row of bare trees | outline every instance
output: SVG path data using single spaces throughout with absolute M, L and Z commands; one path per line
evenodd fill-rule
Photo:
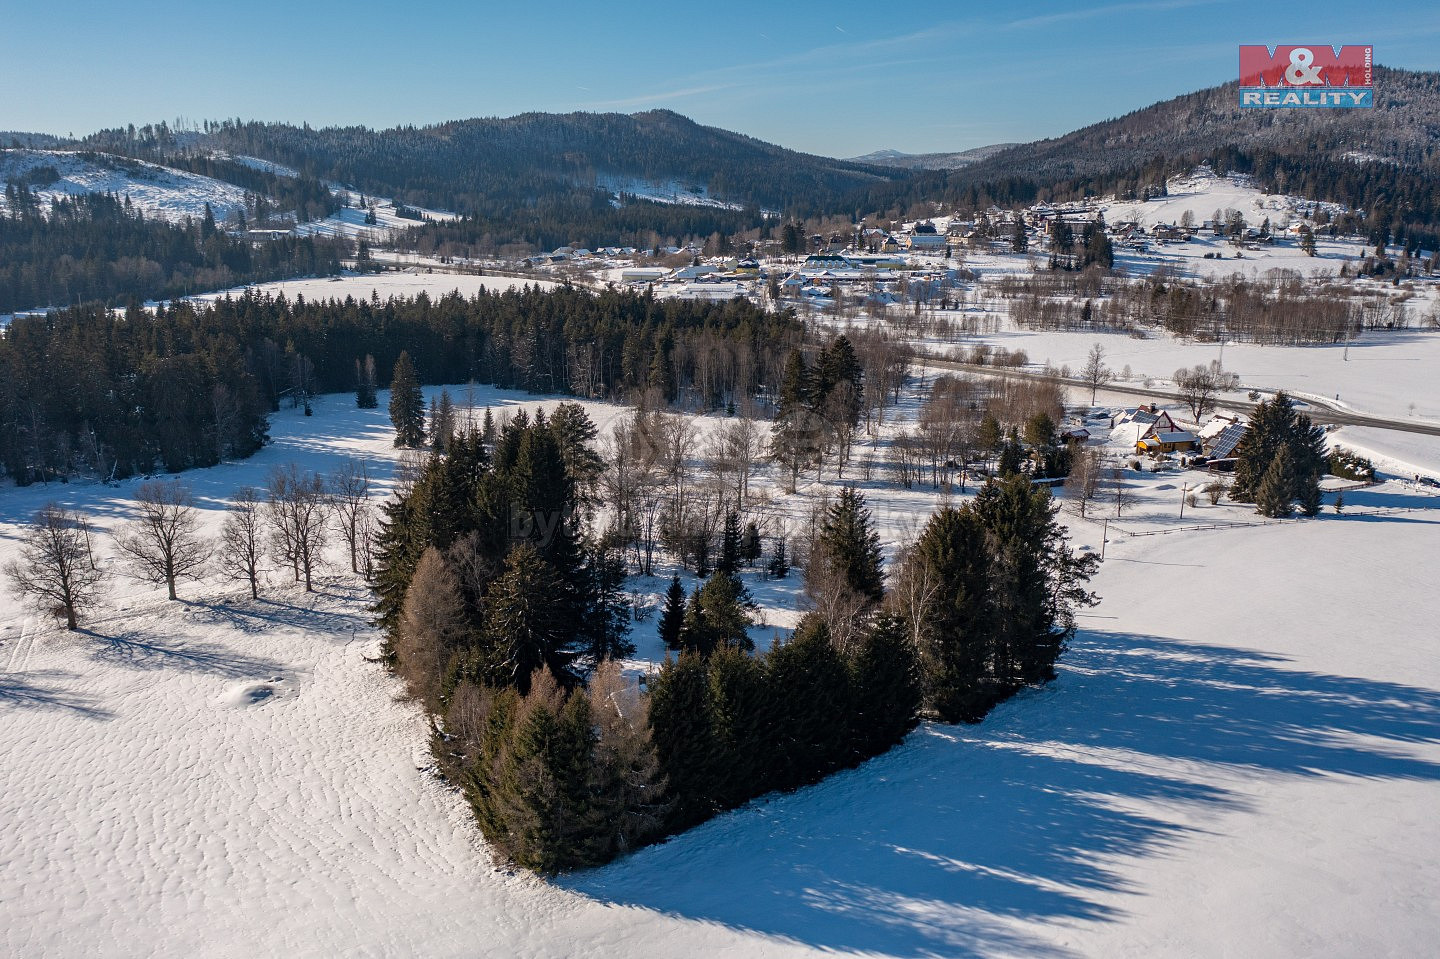
M 112 538 L 124 572 L 135 580 L 166 588 L 169 600 L 177 600 L 179 583 L 198 580 L 213 570 L 228 579 L 245 583 L 256 599 L 273 563 L 292 572 L 295 581 L 313 592 L 315 574 L 323 565 L 330 534 L 338 531 L 346 547 L 352 573 L 369 573 L 376 522 L 370 503 L 373 487 L 366 464 L 350 459 L 327 478 L 292 463 L 272 469 L 263 490 L 245 487 L 233 494 L 217 541 L 204 535 L 201 511 L 190 488 L 179 480 L 151 480 L 141 483 L 135 492 L 135 515 Z M 93 524 L 86 515 L 53 502 L 41 508 L 22 537 L 20 556 L 3 569 L 16 591 L 39 609 L 63 618 L 68 629 L 78 629 L 81 616 L 101 605 L 110 575 L 95 548 Z

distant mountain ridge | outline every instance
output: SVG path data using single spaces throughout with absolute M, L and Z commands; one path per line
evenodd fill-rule
M 935 170 L 958 169 L 989 158 L 999 152 L 1017 146 L 1016 142 L 982 146 L 958 152 L 944 153 L 910 154 L 890 149 L 879 150 L 866 155 L 850 158 L 849 162 L 864 164 L 872 166 L 889 166 L 915 170 Z

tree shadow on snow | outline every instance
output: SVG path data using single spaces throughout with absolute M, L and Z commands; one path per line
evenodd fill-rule
M 24 674 L 5 672 L 0 674 L 0 708 L 31 709 L 48 709 L 69 712 L 92 720 L 109 720 L 115 715 L 108 710 L 95 706 L 90 699 L 57 686 L 47 685 L 50 679 L 60 680 L 75 678 L 68 672 L 48 671 L 30 671 Z
M 159 636 L 149 633 L 122 633 L 110 635 L 82 628 L 79 632 L 95 640 L 91 655 L 104 662 L 141 670 L 175 669 L 205 673 L 228 678 L 252 678 L 290 671 L 289 667 L 275 660 L 247 654 L 216 643 Z
M 363 615 L 328 609 L 317 609 L 262 596 L 259 600 L 247 599 L 231 603 L 210 603 L 187 601 L 187 605 L 194 611 L 200 622 L 211 625 L 224 625 L 245 633 L 264 633 L 279 627 L 288 627 L 312 633 L 322 638 L 339 638 L 348 640 L 353 634 L 373 632 L 372 622 Z M 322 588 L 309 595 L 316 599 L 353 600 L 354 594 L 347 591 L 327 592 Z
M 1440 766 L 1407 753 L 1406 745 L 1440 742 L 1440 691 L 1288 668 L 1286 659 L 1249 650 L 1184 643 L 1129 633 L 1089 631 L 1075 638 L 1056 683 L 1004 704 L 980 727 L 923 725 L 893 752 L 796 794 L 770 797 L 604 868 L 566 878 L 565 886 L 603 902 L 626 904 L 843 952 L 871 951 L 902 956 L 1015 954 L 1051 956 L 1070 954 L 1019 929 L 1017 922 L 1067 926 L 1123 919 L 1114 893 L 1141 895 L 1125 878 L 1124 862 L 1182 846 L 1207 818 L 1246 807 L 1242 797 L 1219 784 L 1252 774 L 1310 777 L 1345 775 L 1377 779 L 1440 780 Z

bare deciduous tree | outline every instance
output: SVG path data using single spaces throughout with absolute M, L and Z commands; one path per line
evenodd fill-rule
M 370 510 L 369 503 L 371 487 L 366 462 L 349 459 L 330 476 L 328 483 L 330 498 L 339 529 L 349 551 L 352 572 L 361 572 L 362 533 L 366 514 Z
M 1092 448 L 1082 448 L 1077 451 L 1073 459 L 1070 473 L 1065 482 L 1065 489 L 1070 499 L 1074 502 L 1079 515 L 1084 519 L 1089 505 L 1098 495 L 1104 472 L 1102 465 L 1100 450 Z
M 253 598 L 258 598 L 258 588 L 264 568 L 265 543 L 261 501 L 253 488 L 245 487 L 236 492 L 221 530 L 218 559 L 222 573 L 228 577 L 248 584 Z
M 296 582 L 303 580 L 306 591 L 313 591 L 313 574 L 323 560 L 327 514 L 329 510 L 323 479 L 316 473 L 302 470 L 293 462 L 283 467 L 275 467 L 269 475 L 264 515 L 272 534 L 272 545 L 278 557 L 292 568 Z
M 1117 467 L 1110 471 L 1111 493 L 1115 507 L 1117 519 L 1122 516 L 1124 510 L 1133 506 L 1135 502 L 1135 496 L 1129 489 L 1125 481 L 1123 469 Z
M 77 630 L 80 615 L 97 606 L 103 592 L 105 574 L 96 562 L 91 548 L 89 523 L 82 515 L 65 509 L 56 503 L 49 503 L 38 512 L 22 538 L 20 558 L 5 565 L 4 571 L 17 590 L 42 610 L 65 618 L 68 630 Z
M 1188 369 L 1180 369 L 1175 372 L 1174 379 L 1179 389 L 1181 398 L 1190 410 L 1197 424 L 1207 411 L 1213 409 L 1215 398 L 1222 386 L 1222 377 L 1218 369 L 1204 365 L 1196 365 Z
M 1081 378 L 1091 387 L 1091 406 L 1095 404 L 1098 389 L 1108 384 L 1113 378 L 1113 373 L 1104 363 L 1104 350 L 1101 344 L 1095 343 L 1090 350 L 1085 364 L 1080 371 Z
M 197 578 L 203 573 L 209 550 L 199 531 L 199 515 L 189 488 L 178 480 L 150 480 L 140 484 L 135 495 L 138 516 L 115 538 L 117 548 L 127 561 L 134 577 L 142 581 L 167 586 L 169 600 L 178 600 L 176 580 Z
M 848 656 L 856 651 L 856 643 L 864 628 L 868 612 L 874 603 L 851 587 L 844 571 L 824 549 L 813 549 L 805 569 L 805 591 L 816 611 L 829 628 L 831 640 L 838 650 Z

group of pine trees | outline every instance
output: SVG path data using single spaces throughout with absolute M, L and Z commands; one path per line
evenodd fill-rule
M 1297 413 L 1293 401 L 1282 390 L 1269 400 L 1260 402 L 1254 412 L 1247 430 L 1236 451 L 1235 479 L 1230 488 L 1230 496 L 1238 502 L 1255 503 L 1259 514 L 1273 519 L 1293 516 L 1297 505 L 1303 515 L 1313 517 L 1321 511 L 1322 499 L 1319 481 L 1327 470 L 1328 458 L 1323 428 L 1315 425 L 1307 414 Z
M 1083 588 L 1096 560 L 1071 555 L 1047 491 L 1020 477 L 988 486 L 973 504 L 936 514 L 888 592 L 878 534 L 862 494 L 847 488 L 820 520 L 805 579 L 814 607 L 787 642 L 757 654 L 749 634 L 752 606 L 742 578 L 759 545 L 734 512 L 727 515 L 714 570 L 691 595 L 674 579 L 657 630 L 674 653 L 641 689 L 624 680 L 615 662 L 631 654 L 623 563 L 590 534 L 585 520 L 601 463 L 588 446 L 595 432 L 576 404 L 562 404 L 552 412 L 462 432 L 429 458 L 410 486 L 386 510 L 376 550 L 376 612 L 388 635 L 394 667 L 437 722 L 433 746 L 442 772 L 463 789 L 488 840 L 502 857 L 544 873 L 595 865 L 775 789 L 794 789 L 894 746 L 925 712 L 948 721 L 978 721 L 992 705 L 1022 688 L 1047 681 L 1074 626 L 1072 608 L 1094 600 Z
M 1075 628 L 1073 609 L 1096 601 L 1084 586 L 1099 565 L 1095 553 L 1074 554 L 1055 516 L 1058 510 L 1044 487 L 1035 486 L 1024 475 L 985 485 L 973 500 L 957 508 L 946 507 L 934 515 L 905 559 L 892 592 L 893 601 L 904 612 L 921 659 L 927 708 L 946 721 L 978 722 L 993 706 L 1023 688 L 1052 680 L 1057 659 Z

